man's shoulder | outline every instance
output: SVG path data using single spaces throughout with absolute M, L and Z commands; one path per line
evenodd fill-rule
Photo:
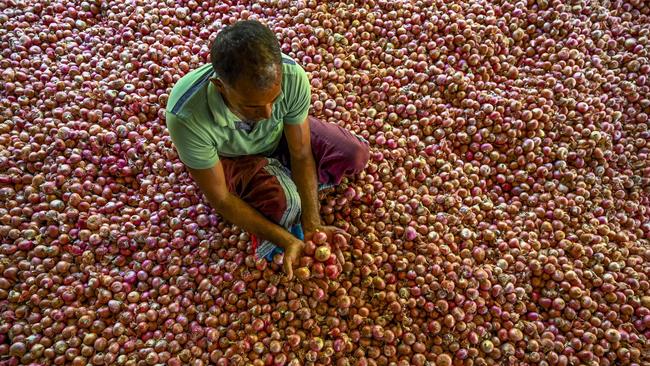
M 304 71 L 301 65 L 291 57 L 290 56 L 283 53 L 282 54 L 282 65 L 283 73 L 286 75 L 294 75 L 304 73 Z
M 284 53 L 281 53 L 282 61 L 282 62 L 284 65 L 295 66 L 299 64 L 292 58 L 288 55 Z
M 182 117 L 187 114 L 189 110 L 195 110 L 194 102 L 200 100 L 203 105 L 205 102 L 205 97 L 210 80 L 213 73 L 211 64 L 206 64 L 190 72 L 181 78 L 173 87 L 166 107 L 167 112 L 177 116 Z
M 285 96 L 293 90 L 303 90 L 308 83 L 308 79 L 306 72 L 303 68 L 299 63 L 289 56 L 283 53 L 282 56 L 283 80 L 283 91 L 285 92 Z

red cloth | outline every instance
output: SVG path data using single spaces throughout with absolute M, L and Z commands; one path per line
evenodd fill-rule
M 287 200 L 292 205 L 299 205 L 295 184 L 279 164 L 269 164 L 267 157 L 255 155 L 232 158 L 221 158 L 225 176 L 229 191 L 242 199 L 270 220 L 288 229 L 300 221 L 300 207 L 289 206 Z M 317 170 L 318 182 L 322 184 L 339 184 L 344 175 L 351 176 L 360 172 L 364 169 L 369 159 L 369 147 L 367 142 L 363 141 L 347 130 L 335 124 L 329 123 L 310 117 L 311 145 Z M 277 149 L 270 157 L 274 158 L 290 170 L 290 158 L 286 140 L 283 136 Z M 268 246 L 265 241 L 259 244 L 257 237 L 251 236 L 254 251 L 260 248 L 263 252 Z
M 248 156 L 239 158 L 221 158 L 224 173 L 229 191 L 242 199 L 269 219 L 274 222 L 279 222 L 287 208 L 285 195 L 278 178 L 266 169 L 268 162 L 267 158 L 260 156 Z
M 349 131 L 335 124 L 321 121 L 313 117 L 309 117 L 312 150 L 314 155 L 319 183 L 339 184 L 344 175 L 350 176 L 361 172 L 365 167 L 369 159 L 369 148 L 367 143 L 362 141 Z M 233 158 L 221 158 L 227 184 L 230 192 L 236 195 L 274 222 L 278 223 L 287 209 L 285 194 L 277 177 L 265 169 L 269 161 L 265 157 L 256 155 Z M 283 137 L 278 147 L 271 157 L 277 158 L 283 165 L 289 167 L 289 154 L 286 141 Z

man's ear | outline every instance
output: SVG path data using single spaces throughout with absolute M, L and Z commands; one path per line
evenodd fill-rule
M 211 78 L 210 81 L 214 84 L 218 91 L 222 94 L 224 94 L 225 88 L 223 81 L 218 78 Z

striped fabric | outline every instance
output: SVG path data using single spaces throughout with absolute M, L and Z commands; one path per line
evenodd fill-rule
M 276 177 L 285 194 L 287 206 L 286 210 L 278 224 L 289 230 L 295 225 L 300 223 L 301 211 L 301 200 L 294 182 L 291 178 L 289 170 L 280 163 L 277 159 L 267 158 L 268 163 L 264 168 L 266 172 Z M 259 258 L 263 257 L 267 258 L 277 248 L 275 244 L 267 240 L 262 240 L 259 245 L 256 253 Z

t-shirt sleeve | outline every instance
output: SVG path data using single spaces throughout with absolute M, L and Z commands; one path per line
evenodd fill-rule
M 180 160 L 188 167 L 194 169 L 205 169 L 213 167 L 218 161 L 219 157 L 215 146 L 205 139 L 200 133 L 200 129 L 190 121 L 181 118 L 171 113 L 166 113 L 166 123 L 170 136 L 179 156 Z
M 287 124 L 300 124 L 307 118 L 311 103 L 311 90 L 309 81 L 306 73 L 303 68 L 298 65 L 295 66 L 296 72 L 289 77 L 288 80 L 291 84 L 287 91 L 288 95 L 284 96 L 287 98 L 288 113 L 283 117 L 283 122 Z

